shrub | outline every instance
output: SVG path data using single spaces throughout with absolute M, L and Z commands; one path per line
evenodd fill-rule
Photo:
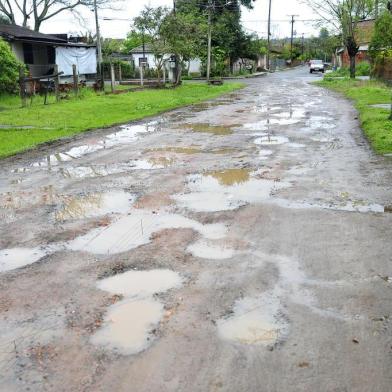
M 0 93 L 14 93 L 17 89 L 17 84 L 19 76 L 19 68 L 21 67 L 21 63 L 17 59 L 10 47 L 4 40 L 0 39 Z
M 369 63 L 367 62 L 361 62 L 357 64 L 356 69 L 356 75 L 359 76 L 369 76 L 371 71 L 371 68 Z

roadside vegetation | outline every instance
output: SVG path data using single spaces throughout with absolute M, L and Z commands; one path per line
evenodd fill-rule
M 364 131 L 375 151 L 381 154 L 392 153 L 392 121 L 389 116 L 390 114 L 390 109 L 384 109 L 371 106 L 377 104 L 387 104 L 391 102 L 391 91 L 386 84 L 379 81 L 367 81 L 347 79 L 342 79 L 338 80 L 331 78 L 326 78 L 323 80 L 315 83 L 319 85 L 339 92 L 343 94 L 354 101 L 360 115 L 360 120 Z
M 131 121 L 158 114 L 164 111 L 214 98 L 242 87 L 240 83 L 226 83 L 221 86 L 210 86 L 206 84 L 195 84 L 191 83 L 176 88 L 158 89 L 152 89 L 115 95 L 97 94 L 91 90 L 84 89 L 78 98 L 72 98 L 55 103 L 55 97 L 50 97 L 48 105 L 43 105 L 43 97 L 35 96 L 29 107 L 21 108 L 20 99 L 17 95 L 0 95 L 0 124 L 4 127 L 0 129 L 0 157 L 5 157 L 28 149 L 42 143 L 77 134 L 91 129 L 106 127 Z

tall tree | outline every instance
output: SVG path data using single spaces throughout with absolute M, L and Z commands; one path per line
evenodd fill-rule
M 142 35 L 143 38 L 146 33 L 149 38 L 149 46 L 154 56 L 154 60 L 158 75 L 158 81 L 160 81 L 162 70 L 167 59 L 167 54 L 170 53 L 166 40 L 165 34 L 163 34 L 162 27 L 170 13 L 169 9 L 165 7 L 158 7 L 154 8 L 150 6 L 145 6 L 138 17 L 134 18 L 134 26 L 137 32 Z
M 307 2 L 312 9 L 326 22 L 331 24 L 341 32 L 343 42 L 347 50 L 350 60 L 350 77 L 355 79 L 356 65 L 356 56 L 359 50 L 359 46 L 357 40 L 358 25 L 360 21 L 365 19 L 372 14 L 374 7 L 374 0 L 307 0 Z
M 19 20 L 21 21 L 23 26 L 27 27 L 30 21 L 32 22 L 35 31 L 39 31 L 42 23 L 50 19 L 63 12 L 67 11 L 76 12 L 81 7 L 92 7 L 95 0 L 0 0 L 0 13 L 4 14 L 11 24 L 17 24 Z M 97 5 L 100 7 L 106 7 L 115 1 L 112 0 L 97 0 Z

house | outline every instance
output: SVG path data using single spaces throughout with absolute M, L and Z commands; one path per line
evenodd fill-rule
M 369 53 L 369 46 L 372 39 L 373 34 L 375 25 L 375 19 L 370 19 L 368 20 L 364 20 L 359 22 L 357 26 L 356 39 L 359 46 L 359 50 L 356 56 L 356 62 L 358 63 L 366 61 L 366 62 L 370 62 Z M 334 65 L 338 67 L 348 67 L 350 64 L 350 58 L 347 51 L 346 47 L 341 47 L 336 50 L 334 61 Z
M 0 37 L 9 43 L 18 60 L 25 64 L 33 77 L 52 74 L 54 70 L 54 65 L 58 66 L 59 72 L 63 72 L 62 80 L 73 75 L 72 65 L 76 65 L 80 79 L 86 78 L 86 75 L 92 74 L 96 74 L 97 64 L 96 46 L 77 42 L 69 42 L 68 38 L 66 34 L 52 35 L 45 34 L 31 30 L 27 28 L 15 25 L 6 25 L 0 24 Z
M 135 48 L 130 51 L 132 57 L 132 61 L 135 68 L 139 68 L 144 62 L 145 67 L 152 69 L 156 69 L 156 59 L 154 54 L 149 44 L 144 45 Z M 187 62 L 186 66 L 186 70 L 190 76 L 190 74 L 196 74 L 201 72 L 201 60 L 197 58 L 191 60 Z M 165 63 L 165 67 L 170 79 L 171 77 L 172 69 L 171 64 L 172 64 L 171 60 L 172 56 L 171 54 L 164 54 Z

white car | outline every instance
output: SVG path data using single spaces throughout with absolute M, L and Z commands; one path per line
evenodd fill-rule
M 310 73 L 316 72 L 320 72 L 324 73 L 325 71 L 325 66 L 322 60 L 311 60 L 309 65 L 310 67 Z

